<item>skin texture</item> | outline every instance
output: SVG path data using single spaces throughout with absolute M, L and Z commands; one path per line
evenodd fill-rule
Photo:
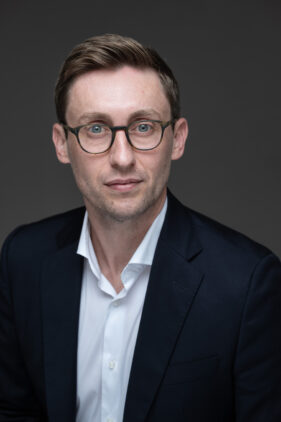
M 176 122 L 174 131 L 170 125 L 165 131 L 162 142 L 156 149 L 144 152 L 135 150 L 130 146 L 123 131 L 118 131 L 113 145 L 109 151 L 99 155 L 91 155 L 82 150 L 73 134 L 69 132 L 67 140 L 62 126 L 57 123 L 53 125 L 53 139 L 58 159 L 63 163 L 70 163 L 79 189 L 82 194 L 89 215 L 93 243 L 100 265 L 114 261 L 117 267 L 125 265 L 162 207 L 166 196 L 166 188 L 170 170 L 171 160 L 179 159 L 183 154 L 188 130 L 186 120 L 182 118 Z M 100 122 L 115 126 L 127 125 L 133 121 L 142 118 L 155 119 L 167 122 L 171 117 L 170 107 L 157 73 L 150 69 L 139 69 L 126 66 L 117 69 L 92 71 L 77 78 L 70 88 L 66 113 L 67 124 L 72 127 L 87 123 Z M 120 245 L 123 241 L 125 248 L 128 252 L 125 257 L 115 251 L 109 260 L 111 245 Z

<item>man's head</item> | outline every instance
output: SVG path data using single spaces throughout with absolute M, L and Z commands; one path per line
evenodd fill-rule
M 66 59 L 61 69 L 55 90 L 55 99 L 57 116 L 59 123 L 66 123 L 65 118 L 69 89 L 76 78 L 90 71 L 106 69 L 110 70 L 127 65 L 140 69 L 152 69 L 157 73 L 162 84 L 171 108 L 171 118 L 176 119 L 180 117 L 180 110 L 179 91 L 177 82 L 172 72 L 168 66 L 155 50 L 144 46 L 134 39 L 114 34 L 107 34 L 90 38 L 75 47 L 70 53 Z
M 102 37 L 92 38 L 74 49 L 63 66 L 56 90 L 56 98 L 59 123 L 53 126 L 53 138 L 58 158 L 62 163 L 70 163 L 78 186 L 83 196 L 87 208 L 90 214 L 117 221 L 123 221 L 135 219 L 141 216 L 150 220 L 158 214 L 165 199 L 167 181 L 169 176 L 171 160 L 176 160 L 182 156 L 187 135 L 187 121 L 183 118 L 179 118 L 178 93 L 177 84 L 170 70 L 155 52 L 151 53 L 134 40 L 113 35 L 106 35 Z M 115 136 L 109 145 L 105 139 L 112 129 Z M 161 131 L 153 127 L 153 120 Z M 101 66 L 101 61 L 111 64 Z M 156 57 L 153 63 L 151 56 Z M 96 58 L 93 51 L 97 51 Z

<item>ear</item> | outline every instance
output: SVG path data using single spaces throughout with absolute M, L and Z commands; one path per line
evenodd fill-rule
M 183 153 L 184 153 L 185 145 L 188 134 L 188 126 L 187 121 L 185 118 L 181 118 L 176 121 L 174 129 L 173 147 L 171 156 L 172 160 L 176 160 L 182 157 Z
M 58 123 L 53 124 L 52 137 L 55 148 L 57 157 L 60 162 L 65 164 L 70 162 L 68 151 L 68 148 L 66 136 L 63 126 Z

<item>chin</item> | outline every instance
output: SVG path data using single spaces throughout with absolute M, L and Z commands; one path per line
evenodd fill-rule
M 119 222 L 123 222 L 128 221 L 140 216 L 141 215 L 147 210 L 142 207 L 134 208 L 131 209 L 127 207 L 126 208 L 120 207 L 113 208 L 112 206 L 112 208 L 104 210 L 103 209 L 104 214 L 112 220 L 118 221 Z
M 108 206 L 103 207 L 102 211 L 104 216 L 106 216 L 112 220 L 116 221 L 121 222 L 132 220 L 141 216 L 148 212 L 151 208 L 151 212 L 156 201 L 152 199 L 148 200 L 143 198 L 139 201 L 131 201 L 125 200 L 121 203 L 111 203 L 106 205 Z
M 138 195 L 134 197 L 111 198 L 95 194 L 96 195 L 88 195 L 86 203 L 103 219 L 110 221 L 120 222 L 120 223 L 136 219 L 142 216 L 146 215 L 149 220 L 149 217 L 154 215 L 157 205 L 161 199 L 163 191 L 159 192 L 156 191 L 152 192 L 146 192 L 146 195 Z

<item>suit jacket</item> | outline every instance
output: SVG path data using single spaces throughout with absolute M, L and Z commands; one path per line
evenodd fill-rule
M 152 267 L 136 344 L 129 382 L 123 422 L 266 422 L 281 422 L 281 262 L 267 249 L 239 234 L 183 206 L 169 194 L 167 215 L 159 238 Z M 84 212 L 82 208 L 16 229 L 7 239 L 2 250 L 0 290 L 0 421 L 34 421 L 69 422 L 75 421 L 76 403 L 77 340 L 83 259 L 76 253 Z

